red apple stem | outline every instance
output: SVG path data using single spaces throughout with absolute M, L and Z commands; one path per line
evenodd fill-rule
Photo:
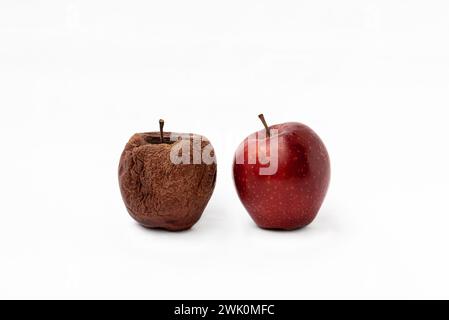
M 266 130 L 267 136 L 269 137 L 271 136 L 269 127 L 267 123 L 263 114 L 260 114 L 259 117 L 263 124 Z
M 164 125 L 165 123 L 163 119 L 161 119 L 159 120 L 160 130 L 160 142 L 163 143 L 164 141 L 164 130 L 163 132 Z

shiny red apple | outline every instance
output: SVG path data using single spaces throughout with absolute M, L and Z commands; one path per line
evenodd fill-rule
M 249 136 L 241 145 L 235 155 L 233 170 L 235 185 L 240 199 L 252 218 L 259 227 L 266 229 L 294 230 L 310 224 L 316 217 L 326 195 L 330 180 L 330 162 L 328 153 L 324 144 L 318 135 L 306 125 L 294 122 L 281 124 L 268 127 L 263 115 L 259 115 L 266 129 Z

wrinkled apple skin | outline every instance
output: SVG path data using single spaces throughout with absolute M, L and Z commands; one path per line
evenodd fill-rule
M 261 148 L 267 145 L 269 150 L 269 139 L 278 138 L 278 171 L 273 175 L 260 175 L 260 169 L 266 167 L 258 159 L 256 164 L 248 164 L 247 160 L 244 164 L 237 164 L 235 159 L 233 169 L 235 186 L 241 201 L 252 218 L 259 227 L 266 229 L 294 230 L 308 225 L 314 220 L 323 202 L 327 192 L 330 180 L 330 160 L 325 145 L 314 131 L 305 125 L 298 123 L 286 123 L 270 127 L 270 130 L 277 129 L 279 134 L 258 141 L 258 147 L 253 149 L 259 155 Z M 236 159 L 244 155 L 248 159 L 248 139 L 245 140 L 236 153 Z M 258 133 L 263 134 L 265 130 Z
M 119 180 L 120 190 L 126 207 L 130 215 L 141 225 L 148 228 L 157 228 L 172 231 L 181 231 L 190 229 L 201 217 L 213 193 L 216 181 L 217 169 L 216 163 L 208 164 L 193 164 L 193 154 L 189 154 L 192 164 L 175 164 L 171 162 L 170 157 L 171 149 L 178 144 L 187 144 L 188 148 L 193 148 L 193 137 L 200 138 L 200 136 L 188 134 L 192 137 L 186 141 L 178 141 L 171 144 L 163 144 L 155 143 L 151 141 L 159 141 L 160 133 L 155 131 L 150 133 L 140 133 L 133 135 L 125 147 L 120 159 L 119 170 Z M 211 143 L 205 137 L 201 137 L 202 143 L 197 147 L 202 149 Z M 171 133 L 164 133 L 164 139 L 170 141 Z M 215 158 L 215 153 L 212 147 L 212 153 Z

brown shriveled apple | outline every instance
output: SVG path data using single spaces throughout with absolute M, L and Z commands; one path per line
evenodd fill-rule
M 215 186 L 217 168 L 214 150 L 207 138 L 198 135 L 188 134 L 175 134 L 168 132 L 163 132 L 163 121 L 160 120 L 160 132 L 138 133 L 131 137 L 122 154 L 119 167 L 119 182 L 122 196 L 128 211 L 135 220 L 142 225 L 149 228 L 159 228 L 174 231 L 179 231 L 189 229 L 199 220 L 211 197 Z M 204 161 L 204 157 L 208 157 L 209 161 Z M 172 137 L 177 137 L 174 141 Z

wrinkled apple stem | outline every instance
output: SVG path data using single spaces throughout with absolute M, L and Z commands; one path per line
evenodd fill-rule
M 270 130 L 268 125 L 263 114 L 260 114 L 259 117 L 263 124 L 266 130 L 267 136 L 270 137 L 271 133 L 270 135 Z
M 160 130 L 160 142 L 163 143 L 164 139 L 164 131 L 163 133 L 164 123 L 165 123 L 163 119 L 161 119 L 159 120 Z

